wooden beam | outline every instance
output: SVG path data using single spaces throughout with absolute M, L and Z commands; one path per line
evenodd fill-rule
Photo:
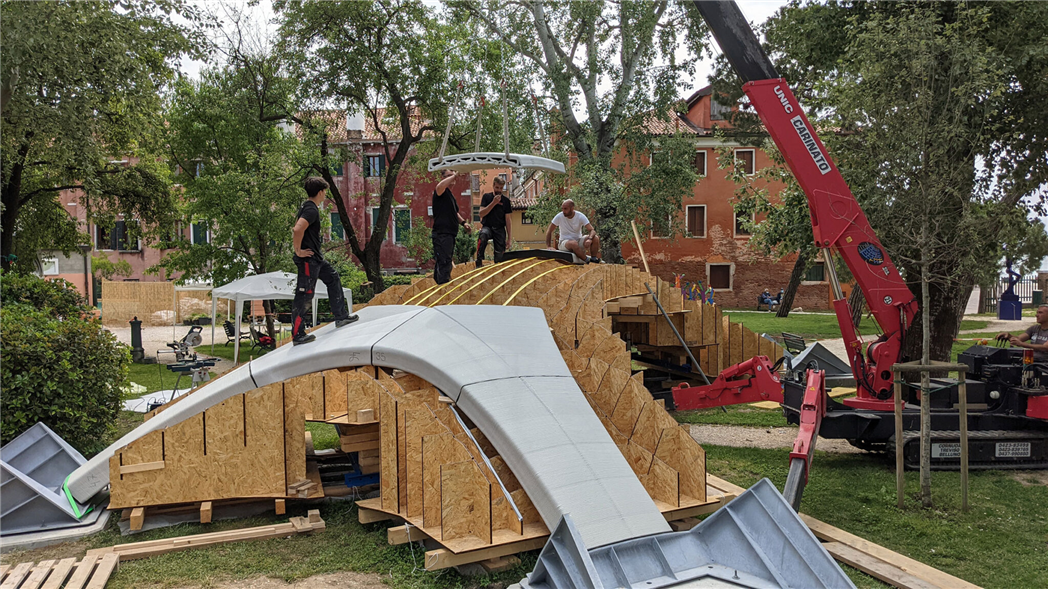
M 543 548 L 549 536 L 543 536 L 517 542 L 498 545 L 483 549 L 455 554 L 446 549 L 437 549 L 426 552 L 425 563 L 425 568 L 430 571 L 443 569 L 519 553 Z
M 162 469 L 166 466 L 164 461 L 151 462 L 121 466 L 119 469 L 119 474 L 123 475 L 132 473 L 143 472 Z
M 204 524 L 211 523 L 212 519 L 212 501 L 206 501 L 201 503 L 200 510 L 200 523 Z
M 65 589 L 82 589 L 90 577 L 99 559 L 97 555 L 87 555 L 78 563 L 75 571 L 67 584 Z
M 142 529 L 144 521 L 144 507 L 136 507 L 132 509 L 130 516 L 130 530 L 137 531 Z
M 117 569 L 120 558 L 117 554 L 107 554 L 102 557 L 101 561 L 96 569 L 89 582 L 86 589 L 103 589 L 108 581 L 112 573 Z
M 44 581 L 56 561 L 54 559 L 41 561 L 33 568 L 25 582 L 21 585 L 21 589 L 38 589 Z
M 26 562 L 15 565 L 10 571 L 2 584 L 0 584 L 0 589 L 16 589 L 29 574 L 33 564 L 32 562 Z
M 830 525 L 805 514 L 798 514 L 818 539 L 828 542 L 838 542 L 871 556 L 886 562 L 892 563 L 901 570 L 933 585 L 955 589 L 979 589 L 979 587 L 920 562 L 902 555 Z
M 358 519 L 359 523 L 364 524 L 390 520 L 394 519 L 394 516 L 381 511 L 364 508 L 358 506 Z
M 67 558 L 59 561 L 50 574 L 41 589 L 60 589 L 69 576 L 76 561 L 76 558 Z
M 400 545 L 415 541 L 429 539 L 429 536 L 423 532 L 416 526 L 407 524 L 387 529 L 387 537 L 389 545 Z
M 88 551 L 86 559 L 115 555 L 119 557 L 119 561 L 151 557 L 157 555 L 237 541 L 256 540 L 285 537 L 299 533 L 308 533 L 325 529 L 325 523 L 318 517 L 312 518 L 319 521 L 310 521 L 310 518 L 294 517 L 288 523 L 220 532 L 202 534 L 135 543 L 123 544 Z
M 827 542 L 822 545 L 836 560 L 845 563 L 895 587 L 903 589 L 942 589 L 937 585 L 932 584 L 910 574 L 895 566 L 849 546 L 838 542 Z
M 286 512 L 286 506 L 285 499 L 275 499 L 275 513 L 278 515 L 284 515 Z

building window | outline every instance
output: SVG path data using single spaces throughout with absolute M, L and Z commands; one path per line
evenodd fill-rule
M 825 273 L 825 266 L 824 262 L 816 262 L 808 269 L 803 279 L 803 282 L 807 282 L 822 283 L 826 282 Z
M 344 239 L 344 231 L 339 214 L 335 212 L 330 213 L 331 225 L 331 238 L 342 240 Z
M 708 282 L 710 288 L 716 290 L 732 290 L 732 264 L 707 264 Z
M 58 259 L 55 257 L 41 258 L 41 272 L 43 276 L 52 276 L 60 274 L 59 263 Z
M 521 225 L 533 225 L 534 221 L 531 217 L 528 211 L 521 211 Z
M 706 205 L 689 205 L 686 207 L 687 223 L 687 230 L 690 237 L 701 238 L 706 238 Z
M 755 172 L 755 149 L 736 149 L 734 153 L 736 166 L 740 168 L 743 173 L 747 175 L 753 175 Z
M 655 151 L 652 151 L 649 155 L 649 167 L 655 164 L 656 157 L 659 152 Z
M 753 222 L 754 218 L 752 214 L 747 216 L 746 214 L 741 215 L 736 211 L 734 225 L 735 231 L 734 233 L 735 237 L 748 237 L 752 234 L 744 226 L 744 222 Z
M 385 161 L 383 155 L 366 155 L 364 159 L 364 168 L 363 172 L 365 177 L 379 177 L 383 175 L 385 165 Z
M 196 162 L 195 166 L 194 175 L 196 177 L 198 177 L 203 173 L 205 166 L 203 162 Z
M 671 237 L 671 217 L 668 215 L 664 221 L 656 219 L 651 222 L 651 237 L 661 239 Z
M 707 154 L 706 150 L 698 150 L 695 155 L 694 164 L 696 174 L 701 177 L 705 177 L 707 174 Z
M 332 163 L 330 169 L 332 176 L 339 177 L 343 175 L 343 171 L 344 163 Z
M 482 207 L 478 205 L 473 205 L 473 222 L 481 222 L 480 211 Z
M 210 243 L 211 233 L 208 222 L 197 222 L 192 224 L 191 231 L 191 242 L 193 245 L 206 244 Z
M 130 236 L 126 222 L 122 220 L 115 222 L 113 228 L 107 229 L 100 226 L 96 226 L 96 249 L 101 250 L 134 251 L 140 251 L 141 249 L 139 240 Z M 135 220 L 131 223 L 137 223 Z
M 497 175 L 503 182 L 505 187 L 505 184 L 508 184 L 508 177 L 507 173 L 501 173 Z
M 402 244 L 407 240 L 411 227 L 411 211 L 407 208 L 398 208 L 393 211 L 394 217 L 394 242 L 398 244 Z

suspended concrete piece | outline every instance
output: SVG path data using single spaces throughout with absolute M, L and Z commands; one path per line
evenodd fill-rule
M 762 480 L 689 531 L 665 533 L 632 539 L 587 551 L 570 515 L 565 515 L 541 552 L 535 568 L 519 586 L 530 589 L 579 589 L 620 588 L 655 589 L 663 587 L 832 588 L 854 588 L 853 584 L 768 479 Z
M 83 456 L 42 423 L 37 423 L 0 449 L 0 494 L 3 498 L 0 514 L 0 532 L 5 538 L 17 534 L 46 531 L 89 524 L 98 516 L 97 511 L 89 521 L 81 521 L 81 517 L 90 509 L 79 503 L 72 504 L 63 492 L 63 484 L 69 474 L 87 461 Z
M 488 152 L 477 152 L 443 156 L 443 160 L 435 158 L 429 160 L 428 171 L 435 171 L 447 169 L 462 172 L 467 172 L 476 170 L 498 168 L 516 168 L 539 169 L 559 173 L 565 173 L 565 167 L 563 163 L 558 161 L 533 155 L 517 154 L 512 154 Z

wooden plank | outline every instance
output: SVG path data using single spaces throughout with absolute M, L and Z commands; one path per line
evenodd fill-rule
M 117 569 L 120 557 L 116 554 L 105 554 L 102 558 L 87 586 L 86 589 L 104 589 L 105 586 L 113 572 Z
M 362 524 L 373 523 L 383 521 L 388 521 L 394 519 L 394 516 L 380 510 L 364 508 L 359 506 L 360 502 L 358 502 L 358 522 Z
M 372 408 L 368 409 L 361 409 L 356 412 L 356 423 L 369 423 L 375 421 L 375 409 Z
M 837 542 L 827 542 L 822 545 L 835 559 L 860 570 L 890 585 L 903 589 L 941 589 L 938 585 L 932 584 L 910 574 L 891 564 L 869 555 L 845 544 Z
M 700 502 L 706 502 L 706 458 L 704 450 L 683 428 L 678 427 L 664 428 L 654 456 L 680 473 L 679 486 L 679 492 L 684 496 L 692 498 Z
M 0 580 L 1 582 L 5 578 L 9 571 L 11 567 L 9 565 L 3 564 L 5 565 L 0 565 Z
M 481 470 L 473 460 L 443 465 L 441 469 L 441 543 L 471 536 L 475 537 L 488 544 L 492 543 L 491 514 L 491 485 Z
M 630 439 L 650 452 L 655 453 L 665 429 L 680 430 L 679 425 L 666 411 L 661 403 L 654 400 L 646 402 L 643 406 Z
M 32 569 L 29 575 L 19 589 L 38 589 L 50 572 L 55 562 L 53 559 L 41 561 Z
M 76 562 L 76 558 L 67 558 L 59 561 L 53 569 L 41 589 L 59 589 L 63 585 L 70 574 Z
M 99 559 L 98 555 L 86 555 L 77 565 L 76 569 L 66 585 L 65 589 L 82 589 L 90 577 Z
M 211 523 L 212 519 L 212 501 L 206 501 L 201 503 L 200 510 L 200 523 L 204 524 Z
M 404 411 L 405 424 L 406 448 L 405 456 L 407 481 L 405 513 L 410 518 L 423 516 L 424 494 L 423 451 L 423 437 L 449 432 L 447 428 L 439 422 L 433 412 L 426 406 Z
M 399 495 L 397 453 L 397 403 L 392 395 L 384 391 L 380 398 L 381 406 L 380 413 L 383 417 L 380 423 L 380 454 L 381 458 L 380 475 L 380 493 L 383 509 L 399 512 Z
M 141 530 L 144 522 L 144 507 L 137 507 L 132 509 L 130 519 L 130 529 L 133 531 Z
M 528 539 L 513 543 L 497 545 L 491 547 L 457 554 L 445 549 L 437 549 L 426 552 L 425 563 L 426 570 L 431 571 L 438 570 L 490 559 L 539 549 L 544 546 L 548 538 L 546 535 L 541 537 Z
M 165 461 L 155 461 L 157 462 L 152 462 L 128 465 L 119 467 L 119 472 L 121 475 L 140 472 L 163 469 L 165 465 Z
M 679 473 L 674 469 L 658 458 L 653 458 L 648 474 L 638 476 L 640 481 L 653 499 L 666 503 L 674 507 L 680 507 Z
M 628 380 L 611 415 L 611 420 L 618 430 L 627 436 L 632 435 L 633 430 L 644 404 L 653 399 L 644 387 L 642 373 L 638 373 Z
M 109 555 L 117 556 L 122 561 L 153 556 L 182 550 L 206 547 L 236 541 L 255 540 L 284 537 L 302 532 L 309 533 L 326 529 L 323 520 L 311 521 L 307 518 L 292 518 L 293 522 L 275 525 L 201 534 L 134 543 L 120 544 L 101 549 L 89 550 L 85 558 L 102 557 Z
M 284 515 L 286 512 L 286 506 L 285 499 L 275 499 L 275 513 L 278 515 Z
M 322 373 L 323 385 L 323 408 L 324 412 L 323 420 L 328 420 L 340 416 L 348 414 L 348 394 L 346 373 L 339 370 L 327 370 Z M 319 419 L 314 413 L 314 419 Z
M 887 562 L 892 563 L 901 570 L 931 584 L 954 589 L 980 589 L 975 585 L 970 583 L 866 540 L 823 522 L 805 514 L 799 514 L 802 520 L 819 539 L 830 542 L 839 542 L 866 554 Z
M 609 366 L 604 370 L 603 378 L 595 389 L 585 390 L 592 394 L 593 399 L 605 414 L 612 416 L 622 394 L 627 385 L 630 378 L 630 373 Z M 590 365 L 607 365 L 598 359 L 592 359 Z

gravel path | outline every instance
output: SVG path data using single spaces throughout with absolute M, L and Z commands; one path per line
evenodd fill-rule
M 690 424 L 690 434 L 698 443 L 725 446 L 767 449 L 792 448 L 798 429 L 793 427 L 773 427 L 769 428 L 727 425 L 712 425 Z M 843 440 L 820 439 L 816 443 L 816 450 L 835 453 L 860 453 L 864 451 Z

